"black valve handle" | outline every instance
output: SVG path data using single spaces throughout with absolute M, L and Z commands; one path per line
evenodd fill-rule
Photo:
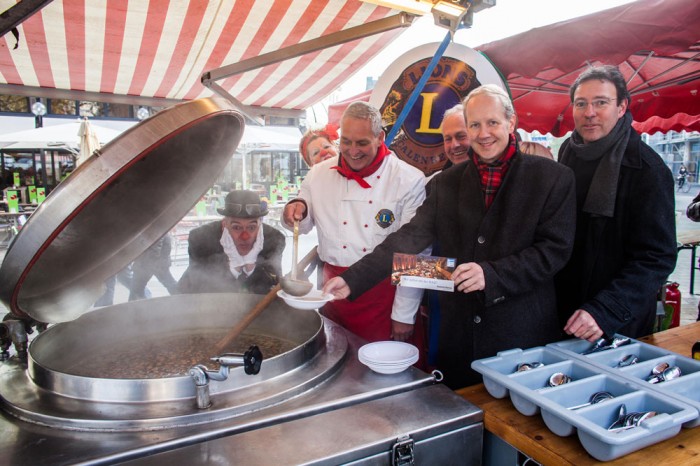
M 246 374 L 251 375 L 258 374 L 260 370 L 263 358 L 262 352 L 260 350 L 256 345 L 252 345 L 243 355 L 244 366 L 244 370 Z

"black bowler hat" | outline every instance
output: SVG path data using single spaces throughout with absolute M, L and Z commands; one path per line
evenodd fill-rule
M 267 202 L 261 201 L 258 194 L 252 191 L 246 190 L 237 190 L 229 193 L 225 199 L 225 205 L 223 209 L 217 209 L 218 213 L 226 217 L 247 218 L 256 218 L 264 216 L 268 214 Z

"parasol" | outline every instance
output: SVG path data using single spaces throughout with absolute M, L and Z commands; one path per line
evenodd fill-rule
M 101 147 L 100 143 L 96 134 L 92 129 L 87 117 L 84 117 L 81 123 L 78 133 L 80 141 L 80 148 L 77 160 L 76 161 L 76 167 L 79 166 L 88 159 L 93 152 Z

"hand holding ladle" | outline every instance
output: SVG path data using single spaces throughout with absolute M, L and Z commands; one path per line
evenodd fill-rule
M 297 261 L 298 257 L 298 246 L 299 224 L 298 220 L 294 220 L 293 238 L 292 267 L 291 273 L 289 277 L 286 276 L 281 278 L 280 283 L 283 290 L 288 294 L 294 296 L 303 296 L 309 293 L 313 286 L 311 282 L 297 279 L 297 271 L 298 265 Z

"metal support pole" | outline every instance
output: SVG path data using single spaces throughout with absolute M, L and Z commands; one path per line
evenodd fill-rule
M 410 96 L 385 140 L 385 145 L 390 146 L 393 140 L 396 136 L 401 126 L 418 98 L 431 74 L 441 58 L 452 39 L 452 32 L 450 31 L 445 37 L 430 62 L 428 66 L 423 73 L 420 79 Z

